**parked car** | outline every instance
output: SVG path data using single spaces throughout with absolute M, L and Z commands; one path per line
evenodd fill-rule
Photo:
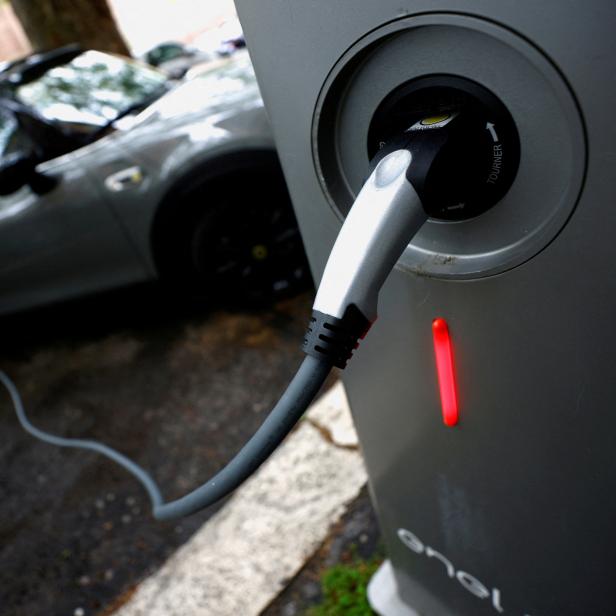
M 177 41 L 167 41 L 159 43 L 150 49 L 141 56 L 143 61 L 163 71 L 172 79 L 180 79 L 186 75 L 187 71 L 193 67 L 206 64 L 221 57 L 227 57 L 246 47 L 246 41 L 239 20 L 235 17 L 223 22 L 216 27 L 208 30 L 196 38 L 192 45 Z
M 171 79 L 181 79 L 191 67 L 200 64 L 204 64 L 216 59 L 223 55 L 212 51 L 210 52 L 198 49 L 182 43 L 173 41 L 167 41 L 159 44 L 147 51 L 142 57 L 145 62 L 161 70 Z
M 211 29 L 196 37 L 193 41 L 193 46 L 205 52 L 213 52 L 219 56 L 227 56 L 233 54 L 238 50 L 246 47 L 246 42 L 239 19 L 232 17 L 219 24 L 218 27 Z
M 97 291 L 159 277 L 175 292 L 207 297 L 218 296 L 264 301 L 305 286 L 310 279 L 303 248 L 250 61 L 245 50 L 221 61 L 192 80 L 173 85 L 163 73 L 131 59 L 100 52 L 65 48 L 10 64 L 0 75 L 0 314 Z

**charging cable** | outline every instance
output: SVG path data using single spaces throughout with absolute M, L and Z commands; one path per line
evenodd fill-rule
M 250 476 L 269 456 L 294 426 L 318 392 L 331 369 L 330 363 L 310 357 L 306 357 L 287 389 L 259 429 L 229 463 L 206 483 L 188 494 L 174 501 L 164 502 L 160 489 L 150 474 L 135 462 L 113 448 L 93 440 L 59 437 L 40 430 L 29 421 L 17 387 L 4 372 L 0 371 L 0 380 L 9 392 L 19 421 L 22 427 L 35 438 L 56 446 L 90 450 L 105 456 L 121 466 L 130 473 L 143 485 L 151 501 L 153 517 L 160 520 L 177 518 L 194 513 L 216 502 L 231 492 Z
M 412 126 L 388 148 L 381 151 L 375 160 L 376 166 L 360 191 L 341 229 L 327 263 L 315 300 L 303 347 L 307 356 L 278 402 L 258 430 L 227 465 L 208 481 L 190 493 L 174 501 L 165 502 L 158 486 L 149 473 L 126 456 L 104 444 L 91 440 L 58 437 L 38 429 L 29 421 L 17 388 L 7 375 L 0 371 L 0 380 L 10 394 L 18 420 L 24 429 L 36 438 L 53 445 L 94 451 L 118 463 L 142 484 L 150 497 L 154 518 L 161 520 L 176 518 L 194 513 L 218 501 L 239 486 L 270 456 L 300 418 L 319 391 L 332 367 L 344 368 L 376 317 L 379 291 L 407 245 L 429 217 L 432 207 L 440 204 L 442 185 L 433 179 L 434 169 L 450 158 L 451 143 L 458 147 L 455 135 L 465 133 L 454 129 L 461 121 L 461 114 L 451 113 L 439 122 L 421 126 L 420 122 Z M 466 198 L 470 187 L 466 181 L 455 198 Z M 441 173 L 440 182 L 448 181 Z

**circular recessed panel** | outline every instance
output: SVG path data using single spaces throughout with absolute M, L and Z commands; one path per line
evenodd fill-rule
M 491 275 L 516 266 L 534 256 L 552 240 L 563 227 L 576 204 L 583 181 L 586 153 L 583 126 L 574 100 L 566 84 L 551 63 L 531 45 L 508 30 L 474 17 L 433 14 L 406 18 L 386 25 L 360 40 L 337 63 L 325 83 L 318 101 L 313 124 L 313 146 L 317 173 L 330 203 L 342 218 L 346 214 L 369 172 L 369 131 L 376 111 L 388 97 L 405 83 L 432 75 L 458 76 L 475 82 L 499 99 L 513 119 L 519 136 L 520 160 L 516 176 L 510 189 L 494 207 L 477 217 L 457 221 L 429 220 L 408 247 L 398 265 L 422 274 L 448 278 L 471 278 Z

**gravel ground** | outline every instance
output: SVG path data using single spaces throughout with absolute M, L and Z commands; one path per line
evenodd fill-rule
M 12 376 L 21 390 L 32 420 L 40 427 L 61 435 L 95 437 L 131 456 L 151 471 L 168 499 L 179 496 L 216 471 L 257 428 L 301 361 L 300 345 L 311 302 L 310 293 L 277 304 L 274 308 L 253 312 L 188 309 L 162 297 L 156 287 L 142 287 L 0 320 L 0 367 Z M 128 474 L 93 454 L 56 448 L 39 442 L 21 432 L 5 394 L 0 392 L 0 610 L 3 616 L 83 616 L 109 614 L 130 595 L 137 583 L 180 545 L 215 511 L 211 509 L 179 522 L 156 523 L 149 514 L 149 504 L 141 487 Z

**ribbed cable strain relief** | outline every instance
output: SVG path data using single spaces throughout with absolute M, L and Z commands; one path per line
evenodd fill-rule
M 365 336 L 371 324 L 355 305 L 350 305 L 346 310 L 342 318 L 339 318 L 314 310 L 311 317 L 304 339 L 302 348 L 305 353 L 312 356 L 329 362 L 339 368 L 343 369 L 359 344 L 359 340 Z

